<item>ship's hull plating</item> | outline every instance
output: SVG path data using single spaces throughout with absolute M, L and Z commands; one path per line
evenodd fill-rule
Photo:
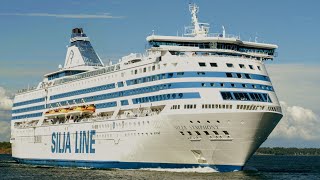
M 91 122 L 79 123 L 32 128 L 26 131 L 30 134 L 19 140 L 13 140 L 12 149 L 13 156 L 18 162 L 30 164 L 98 168 L 113 168 L 128 169 L 151 168 L 181 168 L 204 167 L 211 167 L 223 172 L 228 171 L 241 170 L 247 161 L 261 144 L 263 143 L 282 117 L 281 114 L 273 112 L 248 112 L 192 113 L 184 114 L 171 114 L 146 117 L 112 120 L 103 120 Z M 96 132 L 92 136 L 94 140 L 83 139 L 79 131 L 85 132 L 88 138 L 91 132 Z M 86 146 L 84 142 L 91 143 L 90 146 Z M 70 139 L 65 138 L 69 132 Z M 35 137 L 42 136 L 40 140 Z M 69 141 L 68 148 L 65 143 Z M 220 134 L 216 135 L 214 131 Z

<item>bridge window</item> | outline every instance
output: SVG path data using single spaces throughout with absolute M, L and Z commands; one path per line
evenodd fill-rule
M 195 131 L 197 135 L 201 135 L 200 132 L 196 131 Z
M 254 69 L 253 65 L 249 65 L 249 68 L 253 70 L 254 70 Z
M 208 135 L 209 135 L 208 131 L 204 131 L 205 134 Z
M 213 132 L 215 135 L 219 135 L 219 133 L 217 131 L 213 131 Z

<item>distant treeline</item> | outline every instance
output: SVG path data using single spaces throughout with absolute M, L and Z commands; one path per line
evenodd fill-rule
M 295 155 L 300 156 L 298 155 L 303 155 L 308 156 L 306 155 L 313 156 L 319 156 L 320 154 L 320 148 L 290 148 L 276 147 L 272 148 L 268 147 L 261 147 L 256 151 L 256 155 L 291 155 Z
M 272 148 L 268 147 L 260 147 L 256 152 L 255 154 L 258 155 L 283 155 L 310 156 L 320 156 L 320 148 L 290 148 L 276 147 Z M 11 143 L 9 142 L 0 142 L 0 154 L 11 154 Z
M 0 142 L 0 154 L 11 154 L 11 143 L 9 142 Z

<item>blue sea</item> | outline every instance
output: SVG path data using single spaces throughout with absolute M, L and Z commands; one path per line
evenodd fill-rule
M 147 179 L 145 180 L 154 179 L 168 180 L 185 179 L 183 180 L 192 179 L 196 180 L 201 179 L 288 179 L 292 180 L 297 179 L 303 179 L 307 180 L 320 179 L 320 156 L 273 156 L 265 155 L 253 156 L 248 162 L 244 171 L 221 173 L 217 172 L 213 169 L 207 168 L 181 169 L 152 169 L 130 170 L 107 169 L 105 170 L 95 169 L 73 168 L 38 166 L 19 164 L 14 161 L 10 155 L 0 155 L 0 179 L 28 179 L 43 180 L 60 179 L 58 180 L 73 179 L 77 180 L 84 179 Z

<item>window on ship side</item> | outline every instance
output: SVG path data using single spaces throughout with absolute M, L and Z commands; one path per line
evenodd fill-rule
M 232 73 L 226 73 L 226 77 L 233 77 Z
M 232 68 L 234 67 L 232 63 L 226 63 L 227 67 Z
M 217 63 L 210 63 L 210 66 L 213 67 L 218 67 Z
M 206 63 L 202 62 L 200 62 L 198 63 L 200 67 L 206 67 Z
M 260 66 L 257 66 L 258 70 L 260 70 L 261 72 L 261 70 Z

